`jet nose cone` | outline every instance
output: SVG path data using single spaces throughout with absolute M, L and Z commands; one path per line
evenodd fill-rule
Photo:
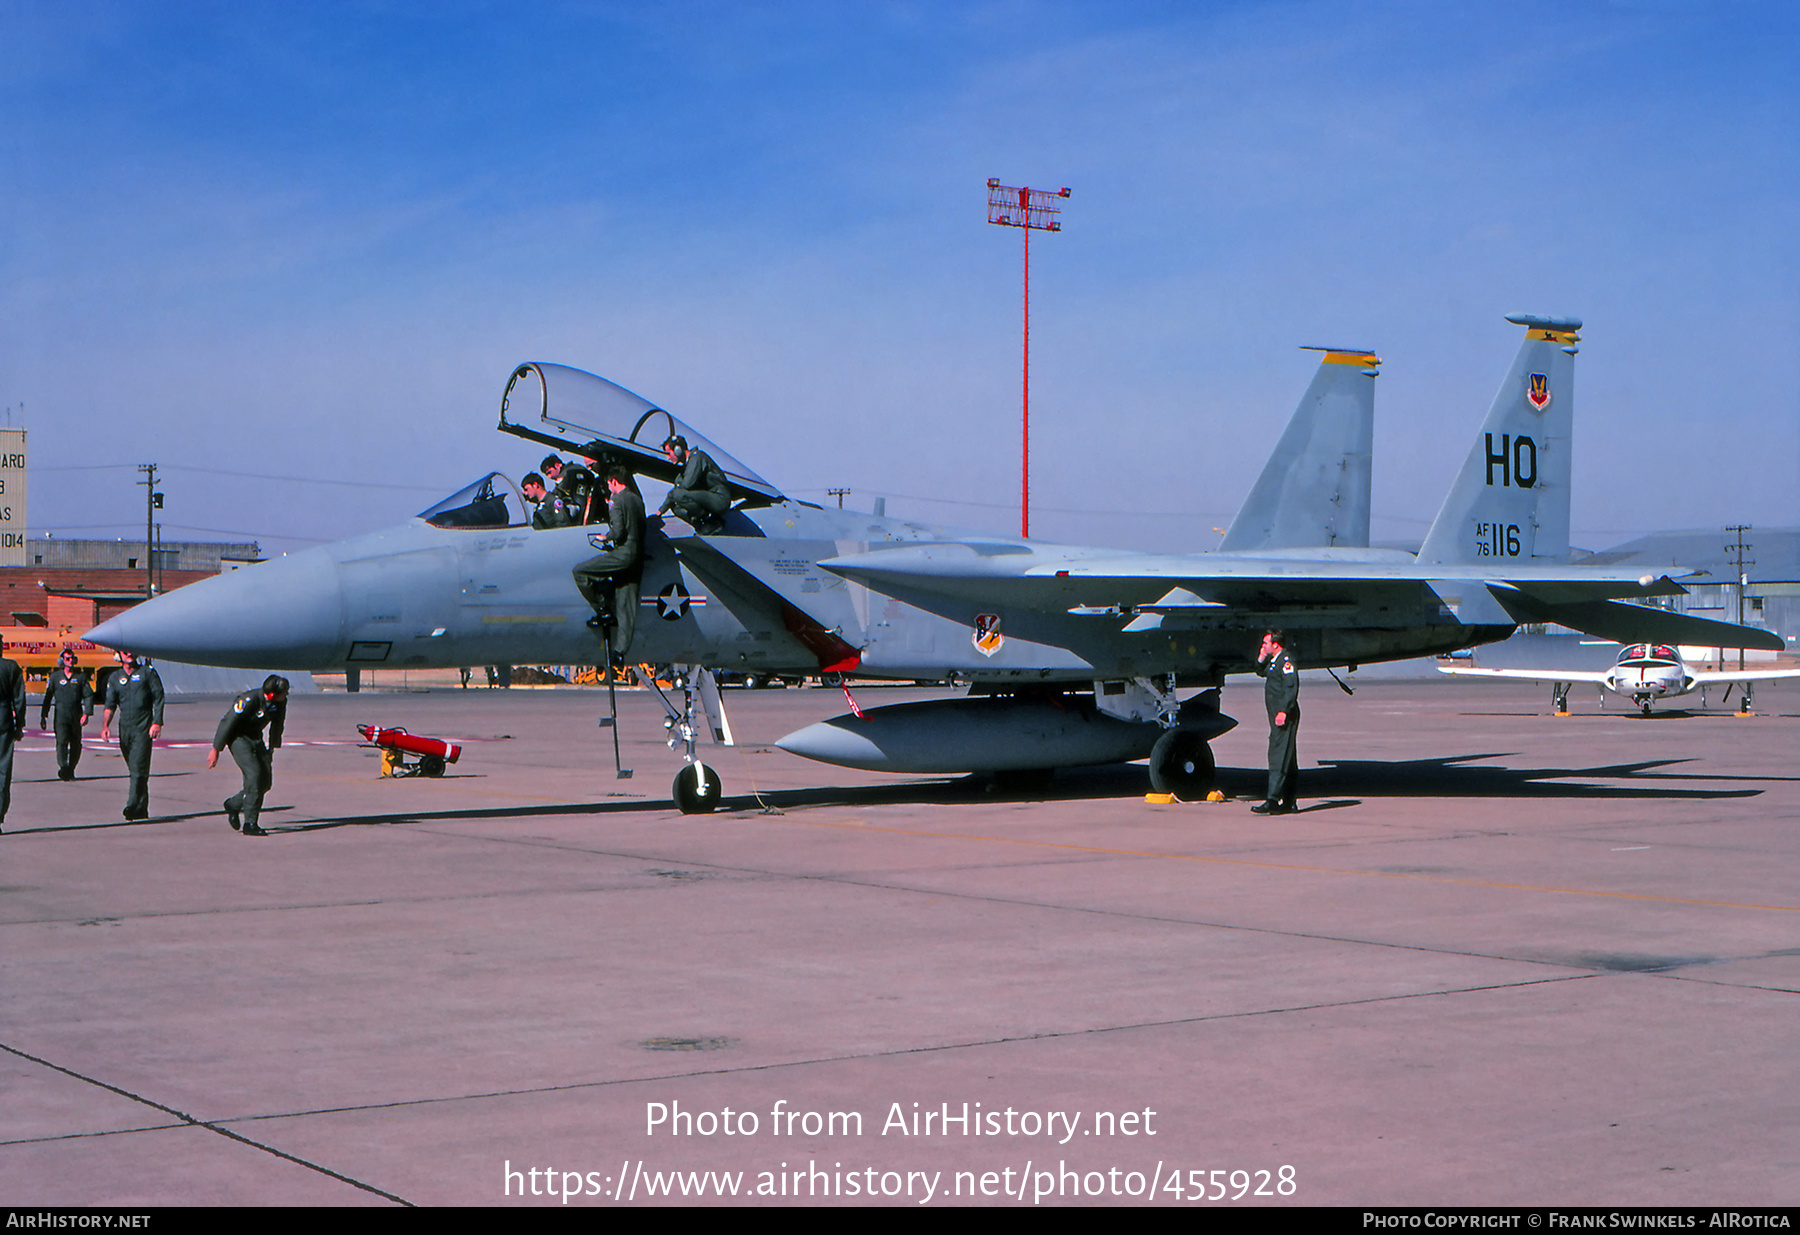
M 259 564 L 183 587 L 139 605 L 102 623 L 88 634 L 89 639 L 103 646 L 191 663 L 248 668 L 309 669 L 338 657 L 343 609 L 335 562 L 321 550 L 311 550 L 294 556 Z

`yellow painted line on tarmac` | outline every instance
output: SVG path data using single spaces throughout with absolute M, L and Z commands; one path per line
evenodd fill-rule
M 1492 888 L 1711 907 L 1800 913 L 1800 906 L 1751 904 L 1726 901 L 1457 878 L 1416 874 L 1327 867 L 1202 855 L 1106 848 L 1037 840 L 945 833 L 884 827 L 858 822 L 803 821 L 790 815 L 784 820 L 803 826 L 886 833 L 927 838 L 971 841 L 1115 856 L 1164 859 L 1275 870 L 1407 880 Z

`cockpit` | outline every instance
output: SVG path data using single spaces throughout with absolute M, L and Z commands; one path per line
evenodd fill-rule
M 490 472 L 485 476 L 421 512 L 416 516 L 437 527 L 449 529 L 498 529 L 529 524 L 528 508 L 515 484 L 501 472 Z
M 1619 666 L 1627 668 L 1658 668 L 1680 663 L 1679 655 L 1674 647 L 1666 645 L 1637 644 L 1628 646 L 1622 650 L 1618 660 Z

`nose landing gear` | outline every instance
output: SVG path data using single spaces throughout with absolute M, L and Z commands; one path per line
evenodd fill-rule
M 641 669 L 633 669 L 639 681 L 653 690 L 667 712 L 664 722 L 669 748 L 683 751 L 684 764 L 673 780 L 671 792 L 676 806 L 684 814 L 708 814 L 718 807 L 722 794 L 722 779 L 696 755 L 696 742 L 703 731 L 716 744 L 730 746 L 734 743 L 715 677 L 710 670 L 699 666 L 673 666 L 666 680 L 682 692 L 682 702 L 678 708 L 653 676 L 646 676 Z

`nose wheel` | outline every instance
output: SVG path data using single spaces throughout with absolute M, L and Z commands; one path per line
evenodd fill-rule
M 717 773 L 702 763 L 698 761 L 684 765 L 675 775 L 672 786 L 672 797 L 682 814 L 699 814 L 710 813 L 717 807 L 722 791 L 722 782 Z

